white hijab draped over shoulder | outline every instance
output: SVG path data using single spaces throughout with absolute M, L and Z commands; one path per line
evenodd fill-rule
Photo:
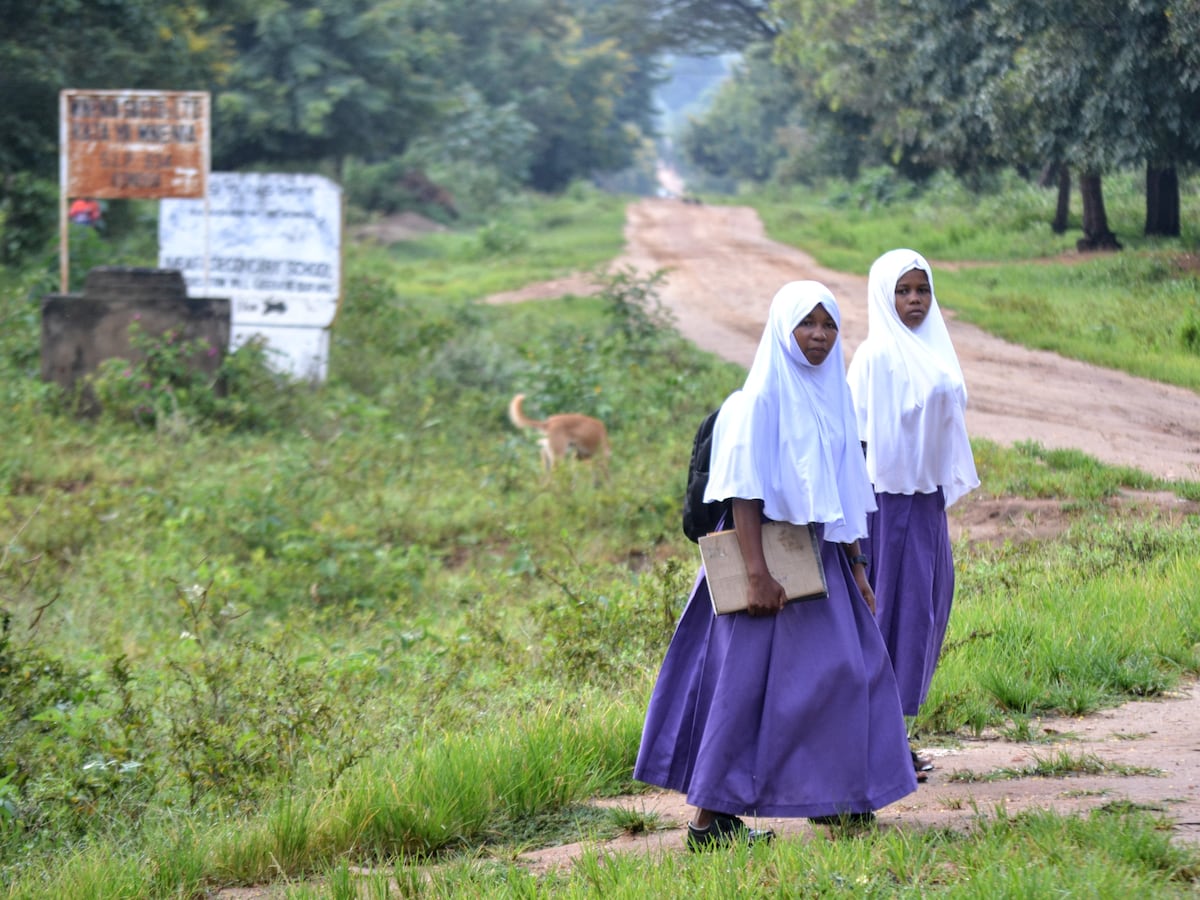
M 931 268 L 922 255 L 911 249 L 897 249 L 884 254 L 871 266 L 868 284 L 868 337 L 855 351 L 847 376 L 854 397 L 859 433 L 867 445 L 866 464 L 875 491 L 897 494 L 931 493 L 942 487 L 947 508 L 979 484 L 965 425 L 967 394 L 961 368 L 936 299 Z M 904 274 L 918 268 L 926 273 L 931 288 L 931 305 L 925 320 L 913 330 L 903 323 L 895 307 L 895 284 Z
M 805 357 L 793 335 L 795 327 L 820 304 L 840 327 L 840 312 L 830 290 L 816 281 L 798 281 L 785 284 L 772 299 L 767 323 L 743 388 L 726 398 L 715 424 L 706 501 L 734 498 L 762 500 L 768 519 L 797 523 L 824 522 L 824 539 L 845 544 L 867 535 L 866 515 L 876 507 L 856 428 L 852 398 L 847 385 L 840 333 L 823 363 L 814 367 Z

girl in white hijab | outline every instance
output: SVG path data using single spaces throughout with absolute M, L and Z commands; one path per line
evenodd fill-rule
M 733 519 L 753 590 L 748 612 L 714 616 L 703 568 L 675 631 L 652 695 L 634 775 L 641 781 L 683 792 L 698 810 L 688 829 L 687 844 L 692 849 L 768 837 L 770 832 L 750 829 L 739 816 L 807 817 L 818 823 L 873 821 L 874 812 L 916 788 L 895 678 L 869 605 L 870 589 L 859 547 L 873 503 L 845 378 L 836 301 L 822 284 L 806 281 L 786 284 L 773 298 L 768 321 L 744 387 L 727 398 L 716 421 L 706 501 L 732 499 Z M 824 599 L 787 604 L 783 587 L 771 576 L 761 555 L 761 527 L 764 519 L 815 524 L 828 591 Z
M 967 394 L 962 372 L 934 293 L 932 270 L 923 256 L 911 249 L 896 249 L 882 255 L 870 268 L 868 287 L 869 335 L 856 351 L 848 372 L 868 473 L 875 489 L 878 511 L 871 514 L 869 547 L 871 584 L 876 594 L 876 617 L 893 661 L 905 714 L 914 717 L 926 699 L 946 631 L 954 590 L 954 573 L 946 509 L 979 484 L 965 425 Z M 914 752 L 912 761 L 919 772 L 933 767 Z

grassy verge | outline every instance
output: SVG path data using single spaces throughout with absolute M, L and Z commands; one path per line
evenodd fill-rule
M 983 816 L 978 834 L 907 833 L 781 846 L 740 859 L 587 856 L 574 873 L 538 880 L 511 863 L 521 849 L 609 834 L 624 826 L 581 805 L 591 797 L 637 790 L 628 778 L 651 682 L 694 574 L 695 548 L 679 533 L 679 500 L 694 423 L 743 378 L 739 370 L 695 351 L 610 298 L 572 298 L 545 309 L 478 306 L 477 298 L 535 277 L 593 264 L 618 243 L 619 207 L 586 197 L 523 209 L 525 249 L 484 253 L 485 233 L 434 236 L 397 249 L 357 248 L 348 257 L 348 295 L 336 330 L 330 381 L 319 390 L 261 389 L 242 398 L 249 407 L 271 402 L 270 413 L 215 423 L 192 410 L 156 423 L 116 414 L 78 422 L 37 379 L 37 327 L 26 278 L 7 272 L 0 316 L 12 326 L 0 337 L 1 397 L 12 423 L 0 436 L 0 735 L 0 896 L 193 896 L 221 885 L 294 884 L 294 896 L 349 896 L 358 886 L 379 893 L 388 876 L 425 896 L 680 895 L 707 885 L 720 893 L 1036 893 L 1046 884 L 1123 886 L 1141 896 L 1182 894 L 1196 885 L 1196 856 L 1169 844 L 1155 820 L 1128 810 L 1084 818 Z M 920 727 L 951 734 L 1155 695 L 1200 669 L 1200 535 L 1197 524 L 1109 518 L 1101 501 L 1121 488 L 1188 490 L 1076 455 L 979 444 L 985 494 L 1061 497 L 1075 523 L 1060 540 L 958 549 L 961 586 L 946 657 Z M 505 422 L 504 405 L 520 389 L 538 413 L 571 408 L 605 417 L 617 448 L 608 483 L 571 466 L 542 481 L 534 445 Z M 351 869 L 373 867 L 364 887 Z

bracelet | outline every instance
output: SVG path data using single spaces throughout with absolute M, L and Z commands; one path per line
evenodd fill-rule
M 861 553 L 854 556 L 850 557 L 849 562 L 852 567 L 858 564 L 862 564 L 865 568 L 869 566 L 869 559 L 867 555 Z

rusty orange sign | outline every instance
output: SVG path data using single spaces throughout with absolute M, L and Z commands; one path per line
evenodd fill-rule
M 204 198 L 210 158 L 210 101 L 208 92 L 114 91 L 63 90 L 60 95 L 60 155 L 65 197 L 146 199 L 163 198 Z

